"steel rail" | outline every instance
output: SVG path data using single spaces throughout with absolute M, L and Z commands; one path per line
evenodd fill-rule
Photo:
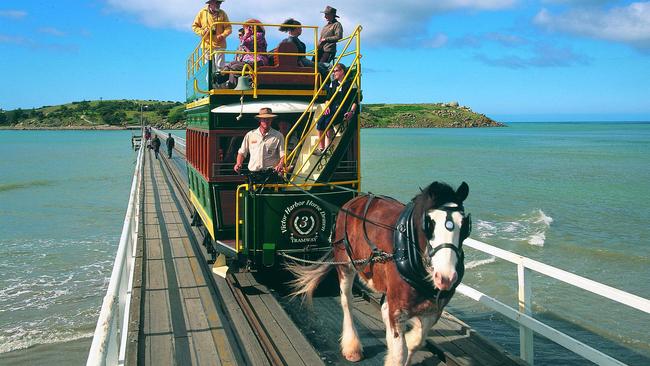
M 287 365 L 279 352 L 271 336 L 266 330 L 255 310 L 248 301 L 245 294 L 231 273 L 226 278 L 226 282 L 240 308 L 246 316 L 246 318 L 264 351 L 264 353 L 271 365 Z M 184 182 L 179 176 L 179 172 L 169 161 L 165 155 L 162 160 L 180 193 L 181 197 L 185 203 L 187 211 L 191 213 L 192 206 L 186 189 L 184 189 Z M 206 232 L 199 230 L 201 236 L 209 235 Z M 205 238 L 199 237 L 196 239 L 200 242 Z

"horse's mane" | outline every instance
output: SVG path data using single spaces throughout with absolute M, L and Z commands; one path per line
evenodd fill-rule
M 455 190 L 449 185 L 447 183 L 434 181 L 413 198 L 414 206 L 413 214 L 418 228 L 422 228 L 421 224 L 423 213 L 427 210 L 438 207 L 446 203 L 453 202 L 458 203 Z

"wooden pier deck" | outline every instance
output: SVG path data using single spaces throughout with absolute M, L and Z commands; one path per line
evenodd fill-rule
M 258 316 L 274 342 L 279 357 L 269 357 L 257 335 L 258 331 L 247 322 L 249 314 L 238 308 L 236 297 L 223 279 L 212 274 L 206 262 L 207 255 L 200 243 L 200 233 L 190 225 L 190 213 L 182 201 L 181 194 L 165 164 L 161 155 L 157 161 L 150 149 L 145 152 L 143 214 L 141 220 L 142 229 L 138 242 L 127 349 L 126 365 L 263 365 L 280 364 L 293 365 L 348 364 L 335 357 L 339 334 L 328 336 L 334 344 L 334 351 L 317 351 L 277 304 L 269 291 L 255 283 L 249 275 L 237 275 L 236 285 L 253 294 L 247 301 L 265 309 L 266 313 Z M 424 355 L 420 364 L 444 365 L 523 365 L 522 361 L 505 353 L 489 342 L 485 342 L 459 320 L 449 316 L 441 320 L 431 333 L 429 339 L 434 351 Z M 361 316 L 361 328 L 366 328 L 379 349 L 385 347 L 383 325 L 370 305 L 358 301 L 356 310 Z M 320 316 L 332 316 L 326 322 L 336 323 L 335 330 L 340 330 L 340 306 L 330 306 L 331 312 Z M 382 350 L 373 359 L 361 361 L 362 365 L 383 365 Z

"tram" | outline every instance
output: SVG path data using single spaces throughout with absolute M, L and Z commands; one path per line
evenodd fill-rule
M 206 231 L 204 244 L 216 262 L 212 270 L 225 274 L 224 269 L 236 262 L 237 266 L 260 270 L 276 269 L 285 257 L 317 259 L 330 249 L 330 236 L 339 206 L 357 195 L 360 186 L 359 113 L 337 125 L 331 121 L 325 130 L 332 130 L 332 141 L 321 154 L 317 149 L 321 138 L 316 130 L 316 123 L 341 90 L 337 90 L 328 100 L 325 86 L 331 77 L 332 64 L 342 63 L 347 67 L 345 81 L 351 83 L 338 110 L 330 110 L 334 115 L 332 121 L 355 101 L 358 107 L 361 96 L 360 29 L 358 25 L 351 34 L 339 41 L 337 57 L 330 65 L 328 74 L 318 67 L 318 59 L 313 67 L 299 67 L 298 57 L 316 57 L 314 49 L 300 54 L 293 43 L 282 42 L 268 52 L 249 51 L 255 61 L 260 53 L 268 55 L 271 65 L 253 64 L 236 73 L 239 81 L 234 89 L 219 88 L 214 72 L 213 55 L 224 52 L 226 59 L 248 52 L 205 48 L 200 45 L 213 42 L 200 42 L 188 58 L 186 83 L 187 149 L 186 153 L 190 200 L 194 208 L 193 223 Z M 258 127 L 255 116 L 262 107 L 269 107 L 276 116 L 273 127 L 283 133 L 285 140 L 284 172 L 279 179 L 260 178 L 246 172 L 238 174 L 234 170 L 238 150 L 246 133 Z M 302 25 L 304 35 L 313 31 L 315 45 L 319 34 L 319 27 Z M 252 27 L 264 26 L 267 32 L 280 24 L 250 23 Z M 234 30 L 247 23 L 229 22 Z

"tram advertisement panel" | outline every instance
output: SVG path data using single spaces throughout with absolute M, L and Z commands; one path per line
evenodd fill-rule
M 326 193 L 317 193 L 315 197 L 304 194 L 270 195 L 264 197 L 264 203 L 261 207 L 259 219 L 264 229 L 264 242 L 274 242 L 279 245 L 278 249 L 295 249 L 309 247 L 320 247 L 329 245 L 329 237 L 337 212 L 337 208 L 353 197 L 351 192 L 328 192 Z

